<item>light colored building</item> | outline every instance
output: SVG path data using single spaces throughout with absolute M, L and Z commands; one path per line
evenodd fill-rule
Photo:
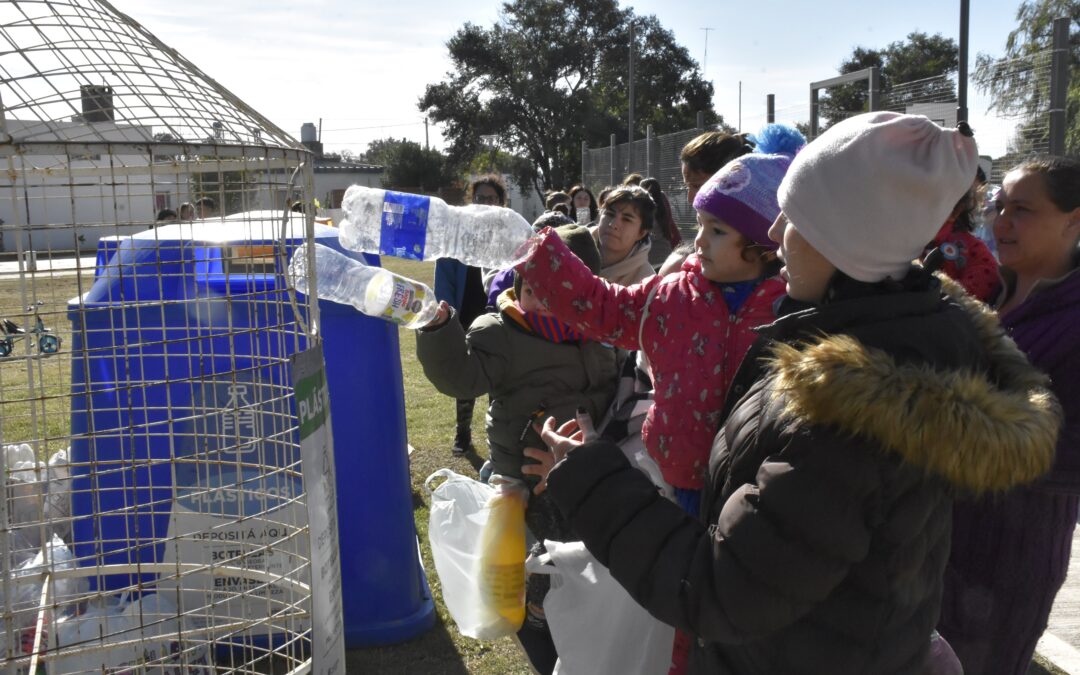
M 957 101 L 947 101 L 945 102 L 921 103 L 916 103 L 906 106 L 906 112 L 907 114 L 924 116 L 940 126 L 947 128 L 952 128 L 956 126 L 957 122 Z
M 79 142 L 132 144 L 152 142 L 152 130 L 146 126 L 121 124 L 110 121 L 86 122 L 81 120 L 44 123 L 7 119 L 6 129 L 15 141 L 42 139 L 55 144 L 55 155 L 49 147 L 39 154 L 18 154 L 12 157 L 13 171 L 8 173 L 7 189 L 0 191 L 0 219 L 11 227 L 5 229 L 0 244 L 1 251 L 18 251 L 17 237 L 22 239 L 21 248 L 43 251 L 94 250 L 99 236 L 131 233 L 150 227 L 159 209 L 174 207 L 189 198 L 188 167 L 169 158 L 153 157 L 149 154 L 71 154 L 79 149 Z
M 352 185 L 382 188 L 385 171 L 383 166 L 345 160 L 335 155 L 325 155 L 315 125 L 311 123 L 304 123 L 301 128 L 301 143 L 313 153 L 314 197 L 319 200 L 321 208 L 328 210 L 339 210 L 345 190 Z

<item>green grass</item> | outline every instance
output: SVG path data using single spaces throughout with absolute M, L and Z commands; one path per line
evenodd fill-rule
M 70 364 L 71 324 L 67 316 L 67 301 L 88 289 L 94 275 L 90 272 L 79 276 L 72 274 L 52 276 L 47 274 L 28 275 L 24 284 L 16 277 L 0 277 L 0 318 L 7 318 L 28 331 L 34 324 L 34 313 L 26 311 L 27 306 L 41 302 L 36 311 L 45 325 L 62 338 L 61 352 L 51 356 L 41 356 L 33 346 L 27 353 L 28 340 L 17 340 L 11 355 L 0 360 L 0 439 L 5 443 L 31 443 L 42 457 L 69 446 L 70 415 Z
M 483 675 L 524 674 L 532 672 L 520 651 L 509 638 L 487 643 L 460 636 L 444 606 L 427 539 L 429 501 L 422 481 L 438 468 L 449 467 L 462 474 L 475 475 L 484 458 L 477 456 L 453 457 L 450 450 L 455 426 L 454 401 L 438 393 L 425 378 L 415 356 L 415 339 L 411 330 L 399 330 L 409 441 L 415 450 L 411 457 L 411 478 L 414 509 L 423 562 L 435 601 L 437 616 L 435 628 L 403 644 L 348 651 L 347 660 L 348 673 L 401 674 L 473 673 Z M 0 277 L 0 315 L 24 326 L 32 325 L 33 315 L 24 308 L 33 301 L 43 301 L 38 311 L 46 324 L 64 340 L 60 354 L 46 358 L 25 354 L 25 347 L 20 343 L 12 357 L 0 360 L 0 438 L 4 443 L 33 442 L 42 457 L 70 445 L 70 367 L 71 325 L 66 313 L 68 300 L 88 290 L 93 281 L 92 272 L 83 275 L 27 276 L 23 283 L 16 277 Z M 386 268 L 432 285 L 434 265 L 386 258 Z M 473 424 L 473 438 L 482 454 L 485 450 L 484 418 L 486 399 L 477 401 Z

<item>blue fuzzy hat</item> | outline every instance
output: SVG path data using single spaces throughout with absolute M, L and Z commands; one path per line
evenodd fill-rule
M 794 156 L 806 143 L 805 138 L 795 129 L 784 125 L 770 124 L 753 137 L 756 147 L 754 152 L 734 159 L 723 167 L 706 182 L 696 196 L 693 205 L 695 209 L 709 213 L 732 227 L 755 244 L 774 250 L 779 246 L 768 238 L 768 231 L 781 210 L 777 200 L 777 190 Z

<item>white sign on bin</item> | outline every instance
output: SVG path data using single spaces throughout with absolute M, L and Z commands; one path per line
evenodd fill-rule
M 197 629 L 282 612 L 302 598 L 290 581 L 308 584 L 307 510 L 298 498 L 304 489 L 296 468 L 300 457 L 290 427 L 294 424 L 291 415 L 283 414 L 288 405 L 288 383 L 274 382 L 276 370 L 256 368 L 205 381 L 194 389 L 192 408 L 199 425 L 193 438 L 177 443 L 173 504 L 163 562 L 200 563 L 214 568 L 235 567 L 236 573 L 190 574 L 179 582 L 182 607 L 190 613 Z M 234 634 L 237 638 L 268 636 L 268 627 L 257 626 L 248 631 Z M 287 630 L 306 631 L 308 620 L 290 619 L 296 623 Z M 161 580 L 158 585 L 162 589 L 177 587 L 176 580 Z
M 328 393 L 321 347 L 317 346 L 293 357 L 293 376 L 300 428 L 301 451 L 310 526 L 310 555 L 312 575 L 312 608 L 313 672 L 317 675 L 332 675 L 345 673 L 345 658 L 337 516 L 336 481 Z

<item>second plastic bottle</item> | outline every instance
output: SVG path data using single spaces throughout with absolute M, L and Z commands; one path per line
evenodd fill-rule
M 436 314 L 438 307 L 433 291 L 423 283 L 398 275 L 381 268 L 368 266 L 321 244 L 314 244 L 314 273 L 318 298 L 352 306 L 365 314 L 415 329 L 426 325 Z M 308 250 L 306 245 L 297 248 L 290 262 L 289 273 L 296 289 L 309 295 L 308 276 Z

